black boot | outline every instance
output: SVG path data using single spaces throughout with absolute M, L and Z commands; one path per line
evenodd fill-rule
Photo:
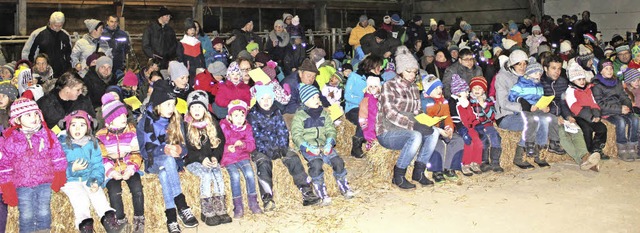
M 362 158 L 364 157 L 364 153 L 362 149 L 362 145 L 365 140 L 363 138 L 355 136 L 353 136 L 352 139 L 352 143 L 351 156 L 358 158 Z
M 84 219 L 79 225 L 79 232 L 82 233 L 93 233 L 95 232 L 93 224 L 94 224 L 94 222 L 92 218 L 86 218 L 88 219 Z
M 444 172 L 433 172 L 432 177 L 436 184 L 437 183 L 442 183 L 446 181 L 444 176 L 443 173 Z
M 271 211 L 275 209 L 275 202 L 273 201 L 273 197 L 270 193 L 266 193 L 262 195 L 261 198 L 263 202 L 263 207 L 264 211 Z
M 548 149 L 551 152 L 557 154 L 562 155 L 566 154 L 566 151 L 561 146 L 559 141 L 550 141 Z
M 303 206 L 307 206 L 314 205 L 319 203 L 323 200 L 315 194 L 311 185 L 307 184 L 305 185 L 301 185 L 299 188 L 302 194 L 303 204 Z
M 406 167 L 405 169 L 398 168 L 397 166 L 394 166 L 394 171 L 393 176 L 392 183 L 398 186 L 399 188 L 404 189 L 415 189 L 416 185 L 409 182 L 405 177 L 407 171 Z
M 526 152 L 527 156 L 532 157 L 534 157 L 537 152 L 537 150 L 536 146 L 534 142 L 526 142 L 525 145 Z
M 480 169 L 482 172 L 486 172 L 492 169 L 489 159 L 490 150 L 489 148 L 482 150 L 482 162 L 480 165 Z
M 543 159 L 542 159 L 538 156 L 537 155 L 534 159 L 534 161 L 538 166 L 542 168 L 543 167 L 548 167 L 551 165 L 549 164 Z
M 414 168 L 412 176 L 412 180 L 416 181 L 422 185 L 423 187 L 426 186 L 432 186 L 434 185 L 433 181 L 429 180 L 425 175 L 424 173 L 426 169 L 426 164 L 416 161 L 414 164 Z
M 181 230 L 177 221 L 177 216 L 175 207 L 170 209 L 166 209 L 165 212 L 165 213 L 167 220 L 167 228 L 169 233 L 179 233 L 182 231 Z
M 498 173 L 504 172 L 504 170 L 500 165 L 500 159 L 502 151 L 502 149 L 500 148 L 491 148 L 490 156 L 491 162 L 491 170 Z
M 519 146 L 517 146 L 516 151 L 514 157 L 513 164 L 522 169 L 528 169 L 533 168 L 535 167 L 528 162 L 523 159 L 524 148 L 523 147 Z
M 596 152 L 600 154 L 601 160 L 609 160 L 610 158 L 611 157 L 603 153 L 604 144 L 601 145 L 603 146 L 596 146 L 593 150 L 594 154 Z
M 112 211 L 107 211 L 103 217 L 101 218 L 101 222 L 107 233 L 114 233 L 125 232 L 125 229 L 127 225 L 118 225 L 115 211 L 111 210 Z

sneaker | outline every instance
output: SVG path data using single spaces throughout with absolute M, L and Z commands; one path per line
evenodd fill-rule
M 462 175 L 468 176 L 472 176 L 474 174 L 471 169 L 470 165 L 463 165 L 461 171 L 464 174 Z
M 337 180 L 338 187 L 341 193 L 345 198 L 346 199 L 350 199 L 354 197 L 355 195 L 355 194 L 350 187 L 346 178 L 347 177 L 340 179 Z
M 442 172 L 433 172 L 432 177 L 435 183 L 444 183 L 446 181 Z
M 562 155 L 566 154 L 566 152 L 562 147 L 559 142 L 560 141 L 550 141 L 548 148 L 548 151 L 557 154 Z
M 167 225 L 168 231 L 170 233 L 180 233 L 181 231 L 181 230 L 178 223 L 176 222 L 172 222 Z
M 144 233 L 145 220 L 144 216 L 134 216 L 133 219 L 133 230 L 132 228 L 133 233 Z
M 490 164 L 485 162 L 484 161 L 481 165 L 480 163 L 480 169 L 482 172 L 486 172 L 492 170 L 492 168 Z
M 476 174 L 480 174 L 484 172 L 482 170 L 480 166 L 480 165 L 476 164 L 478 163 L 473 162 L 470 164 L 470 168 L 472 172 Z
M 273 198 L 271 194 L 265 194 L 262 196 L 263 204 L 263 208 L 265 212 L 274 210 L 276 206 L 274 200 L 273 202 Z
M 193 214 L 190 208 L 188 208 L 178 211 L 178 214 L 179 218 L 183 224 L 186 228 L 192 228 L 198 226 L 198 222 L 194 215 Z
M 444 172 L 444 176 L 449 179 L 453 181 L 455 181 L 459 178 L 458 177 L 456 173 L 455 170 L 449 169 L 445 169 Z

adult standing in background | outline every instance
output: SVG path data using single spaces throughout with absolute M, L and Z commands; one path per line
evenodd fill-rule
M 87 19 L 83 21 L 89 32 L 89 33 L 83 35 L 83 37 L 77 40 L 74 45 L 72 49 L 71 58 L 72 67 L 76 69 L 83 78 L 86 73 L 89 66 L 86 63 L 87 58 L 92 54 L 96 52 L 102 52 L 107 56 L 111 57 L 111 50 L 107 42 L 101 40 L 102 35 L 104 26 L 103 22 L 95 19 Z
M 572 43 L 576 48 L 579 44 L 584 44 L 583 34 L 587 34 L 596 35 L 597 31 L 598 32 L 596 23 L 590 20 L 590 12 L 585 10 L 582 14 L 582 20 L 578 22 L 574 25 L 574 30 L 575 34 Z
M 375 32 L 375 28 L 369 25 L 368 21 L 368 17 L 365 15 L 361 15 L 359 19 L 359 23 L 351 30 L 351 33 L 349 37 L 349 44 L 355 49 L 356 49 L 360 46 L 360 42 L 362 38 L 363 37 L 367 34 Z
M 148 58 L 157 58 L 160 62 L 160 69 L 167 69 L 169 61 L 173 60 L 176 56 L 177 41 L 175 31 L 168 25 L 173 14 L 165 7 L 161 7 L 156 21 L 152 23 L 145 29 L 142 40 L 143 51 Z
M 238 55 L 241 51 L 246 50 L 246 46 L 251 42 L 256 42 L 259 46 L 259 51 L 263 51 L 262 46 L 262 41 L 260 37 L 256 35 L 253 31 L 254 25 L 252 19 L 244 19 L 243 23 L 240 29 L 235 29 L 232 31 L 232 35 L 226 42 L 227 45 L 230 45 L 229 52 L 233 59 L 237 59 Z
M 65 72 L 71 67 L 71 41 L 68 33 L 62 28 L 65 22 L 65 17 L 63 13 L 59 11 L 57 11 L 51 14 L 48 25 L 37 29 L 33 31 L 22 49 L 22 59 L 28 60 L 33 63 L 36 56 L 41 53 L 47 54 L 49 56 L 54 73 L 54 77 L 58 77 Z
M 119 24 L 119 18 L 115 15 L 110 15 L 107 20 L 107 25 L 104 29 L 102 35 L 101 40 L 106 41 L 111 49 L 112 56 L 113 60 L 113 72 L 117 75 L 119 71 L 124 72 L 126 65 L 126 56 L 131 48 L 131 42 L 130 37 L 128 33 L 120 29 Z

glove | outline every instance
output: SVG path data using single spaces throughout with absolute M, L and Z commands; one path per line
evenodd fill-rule
M 315 156 L 319 155 L 320 153 L 320 149 L 314 146 L 309 145 L 309 144 L 305 142 L 300 146 L 300 150 L 305 152 L 310 155 Z
M 66 175 L 65 171 L 55 171 L 54 174 L 53 180 L 51 185 L 51 189 L 56 192 L 59 192 L 61 187 L 65 185 L 66 181 Z
M 4 203 L 10 206 L 16 206 L 18 205 L 18 201 L 17 192 L 15 186 L 12 182 L 8 182 L 1 185 L 0 184 L 0 188 L 3 192 L 2 196 Z
M 286 149 L 277 149 L 273 152 L 271 160 L 272 159 L 273 160 L 281 158 L 285 156 L 286 154 Z
M 325 143 L 325 145 L 323 149 L 324 154 L 327 155 L 331 153 L 334 143 L 334 140 L 332 138 L 328 138 Z
M 423 135 L 421 136 L 425 136 L 433 134 L 433 128 L 417 122 L 415 122 L 413 126 L 413 130 L 416 131 L 417 131 Z
M 286 94 L 286 95 L 290 95 L 291 93 L 291 86 L 290 88 L 289 84 L 286 83 L 282 86 Z

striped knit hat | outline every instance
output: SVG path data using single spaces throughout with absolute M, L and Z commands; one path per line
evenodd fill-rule
M 636 70 L 638 69 L 629 68 L 625 71 L 624 72 L 624 82 L 627 84 L 629 84 L 639 79 L 640 77 L 640 71 Z
M 314 86 L 313 85 L 301 84 L 299 90 L 301 102 L 303 104 L 314 96 L 314 95 L 319 94 L 319 93 L 318 89 Z
M 457 95 L 460 93 L 464 92 L 469 91 L 469 85 L 467 85 L 466 81 L 461 78 L 458 74 L 453 74 L 452 77 L 451 90 L 451 94 L 453 95 Z
M 471 90 L 472 89 L 474 88 L 472 87 L 479 86 L 486 92 L 488 88 L 487 82 L 485 78 L 481 76 L 477 76 L 477 77 L 472 78 L 469 85 Z
M 38 106 L 36 102 L 30 99 L 24 98 L 20 98 L 16 100 L 15 100 L 11 106 L 10 111 L 10 117 L 9 121 L 12 126 L 16 126 L 19 124 L 14 121 L 17 119 L 21 116 L 27 113 L 34 112 L 34 111 L 38 113 L 40 117 L 42 122 L 44 123 L 44 119 L 41 111 Z
M 105 121 L 105 125 L 108 125 L 112 123 L 114 119 L 124 114 L 126 117 L 127 111 L 127 110 L 123 103 L 118 100 L 115 99 L 115 95 L 110 92 L 108 92 L 102 96 L 101 100 L 103 104 L 102 107 L 102 115 Z

